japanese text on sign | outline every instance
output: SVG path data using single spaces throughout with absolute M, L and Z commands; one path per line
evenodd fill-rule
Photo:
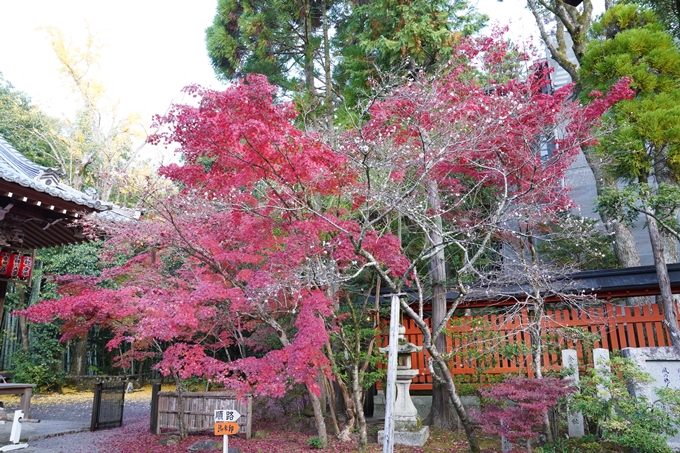
M 234 422 L 216 422 L 214 425 L 214 435 L 230 435 L 237 434 L 239 430 L 239 425 Z
M 229 410 L 215 410 L 214 415 L 214 420 L 217 424 L 217 422 L 234 422 L 238 420 L 241 416 L 239 412 L 230 408 Z

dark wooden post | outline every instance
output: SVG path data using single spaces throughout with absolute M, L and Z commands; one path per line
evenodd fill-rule
M 103 385 L 101 382 L 95 384 L 94 391 L 94 396 L 92 414 L 90 431 L 95 431 L 97 428 L 99 419 L 99 415 L 101 404 L 101 402 Z
M 157 434 L 158 423 L 158 408 L 159 400 L 158 394 L 161 389 L 161 383 L 154 383 L 152 386 L 151 407 L 150 424 L 150 433 Z

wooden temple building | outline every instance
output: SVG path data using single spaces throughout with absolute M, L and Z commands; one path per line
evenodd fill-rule
M 56 170 L 36 164 L 25 157 L 0 135 L 0 322 L 3 318 L 5 298 L 8 282 L 29 284 L 36 249 L 78 243 L 86 240 L 80 227 L 73 222 L 87 213 L 110 211 L 114 206 L 96 199 L 93 195 L 76 190 L 62 182 L 59 174 Z

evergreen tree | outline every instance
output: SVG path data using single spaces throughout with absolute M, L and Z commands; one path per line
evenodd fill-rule
M 672 34 L 676 39 L 680 39 L 680 3 L 676 0 L 645 0 L 641 3 L 648 6 L 654 10 L 659 20 L 664 26 L 668 32 Z
M 430 71 L 448 61 L 452 54 L 453 43 L 462 35 L 470 35 L 483 27 L 487 17 L 476 13 L 467 0 L 438 0 L 434 1 L 416 0 L 384 0 L 370 1 L 354 0 L 346 3 L 337 20 L 338 31 L 334 43 L 340 58 L 335 71 L 335 78 L 338 86 L 343 87 L 342 94 L 348 107 L 352 107 L 371 90 L 371 82 L 379 79 L 381 73 L 413 74 L 419 71 Z
M 28 96 L 18 90 L 0 74 L 0 135 L 19 151 L 27 157 L 38 164 L 50 167 L 57 167 L 58 163 L 54 156 L 62 151 L 63 143 L 58 137 L 59 125 L 57 120 L 48 116 L 33 104 Z
M 675 304 L 672 297 L 666 264 L 678 252 L 674 250 L 676 239 L 672 237 L 665 241 L 660 230 L 674 231 L 680 202 L 680 55 L 671 35 L 666 32 L 651 10 L 632 4 L 622 4 L 611 7 L 593 27 L 594 39 L 590 42 L 581 63 L 581 82 L 585 92 L 604 90 L 617 80 L 627 77 L 636 93 L 634 98 L 622 102 L 613 108 L 609 120 L 612 130 L 603 137 L 597 151 L 610 174 L 629 183 L 625 190 L 606 190 L 598 199 L 599 209 L 607 215 L 633 223 L 641 213 L 646 219 L 661 291 L 667 325 L 674 345 L 680 344 L 680 332 Z
M 240 78 L 249 73 L 258 73 L 266 75 L 272 83 L 289 91 L 298 92 L 300 86 L 313 93 L 315 76 L 314 59 L 322 41 L 318 35 L 321 25 L 321 4 L 326 0 L 277 0 L 273 1 L 251 0 L 218 0 L 217 12 L 212 25 L 206 29 L 206 45 L 217 76 L 225 81 Z

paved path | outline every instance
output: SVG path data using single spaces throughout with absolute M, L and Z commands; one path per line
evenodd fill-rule
M 39 423 L 22 423 L 22 441 L 27 441 L 29 445 L 28 449 L 15 450 L 24 453 L 110 453 L 116 450 L 111 447 L 124 438 L 145 429 L 148 430 L 150 407 L 150 392 L 141 392 L 126 396 L 123 427 L 95 432 L 89 432 L 92 407 L 92 393 L 63 396 L 34 396 L 31 408 L 32 419 L 41 419 Z M 0 444 L 7 444 L 9 440 L 11 422 L 0 426 Z M 9 413 L 14 410 L 13 403 L 8 401 L 7 407 Z

